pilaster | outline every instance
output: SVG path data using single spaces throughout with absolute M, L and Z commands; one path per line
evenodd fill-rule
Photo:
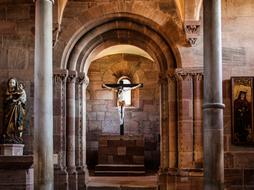
M 178 137 L 178 168 L 181 170 L 193 168 L 193 160 L 194 162 L 193 153 L 193 84 L 192 75 L 193 74 L 181 72 L 183 73 L 178 73 L 176 74 L 177 82 L 177 94 L 178 100 L 177 98 L 178 106 L 178 133 L 177 131 Z
M 193 95 L 193 110 L 194 110 L 193 114 L 193 119 L 194 125 L 193 123 L 194 141 L 194 162 L 195 168 L 203 168 L 203 115 L 202 111 L 203 97 L 203 74 L 201 73 L 194 73 L 193 76 L 193 90 L 194 88 Z

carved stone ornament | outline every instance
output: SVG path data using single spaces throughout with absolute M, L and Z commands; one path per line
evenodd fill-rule
M 60 83 L 65 81 L 68 74 L 68 70 L 58 70 L 53 72 L 55 73 L 53 74 L 54 78 L 54 82 L 56 83 Z
M 68 72 L 67 81 L 69 83 L 75 83 L 76 82 L 77 72 L 75 71 L 70 71 Z
M 188 38 L 188 41 L 189 43 L 192 47 L 196 45 L 197 41 L 197 38 L 195 38 L 191 37 L 193 38 Z
M 85 73 L 79 73 L 78 77 L 77 78 L 77 82 L 79 85 L 83 85 L 84 84 L 86 86 L 88 86 L 89 82 L 89 79 Z
M 185 29 L 186 37 L 189 44 L 189 45 L 193 47 L 193 46 L 197 45 L 198 38 L 200 34 L 200 28 L 201 30 L 200 21 L 186 21 L 185 23 L 185 27 L 184 27 Z
M 185 27 L 185 32 L 188 34 L 194 34 L 199 35 L 200 33 L 200 23 L 196 24 L 186 24 Z

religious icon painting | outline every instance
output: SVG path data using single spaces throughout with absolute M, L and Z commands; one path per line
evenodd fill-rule
M 237 145 L 241 145 L 245 146 L 250 145 L 254 145 L 254 140 L 253 115 L 253 78 L 251 77 L 233 77 L 231 78 L 232 90 L 232 144 Z

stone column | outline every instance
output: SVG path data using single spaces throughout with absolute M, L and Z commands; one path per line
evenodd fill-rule
M 69 73 L 67 79 L 67 86 L 66 91 L 67 89 L 66 96 L 66 141 L 67 139 L 66 146 L 66 161 L 68 176 L 68 181 L 69 189 L 73 189 L 73 190 L 77 189 L 77 176 L 75 160 L 75 108 L 76 104 L 75 99 L 75 85 L 76 81 L 77 73 L 76 71 L 69 71 Z
M 203 93 L 203 74 L 201 73 L 194 73 L 193 76 L 193 101 L 194 112 L 193 113 L 193 122 L 194 142 L 194 160 L 195 168 L 202 168 L 203 166 L 203 135 L 202 130 L 203 132 L 202 121 L 202 113 Z
M 54 188 L 53 184 L 54 180 L 53 169 L 53 100 L 52 89 L 53 83 L 53 76 L 52 71 L 53 67 L 52 56 L 52 10 L 53 0 L 35 0 L 35 54 L 34 77 L 34 151 L 35 185 L 35 189 L 45 190 L 49 190 Z
M 54 97 L 53 101 L 54 131 L 54 154 L 56 154 L 58 159 L 58 161 L 54 170 L 55 181 L 54 185 L 56 190 L 57 189 L 67 189 L 66 185 L 68 182 L 66 167 L 66 80 L 68 75 L 68 71 L 64 69 L 62 70 L 54 70 L 54 84 L 53 93 Z
M 167 76 L 162 74 L 160 77 L 160 97 L 161 95 L 160 102 L 160 123 L 161 135 L 160 146 L 161 152 L 160 169 L 160 173 L 163 174 L 168 172 L 169 164 L 169 115 L 168 104 L 169 106 L 168 99 L 168 81 Z
M 177 168 L 177 101 L 176 80 L 175 76 L 169 76 L 168 79 L 168 101 L 169 112 L 168 110 L 169 118 L 169 168 L 173 169 Z
M 194 168 L 193 167 L 193 86 L 192 75 L 189 73 L 177 73 L 177 80 L 178 86 L 177 84 L 178 90 L 177 88 L 178 106 L 178 167 L 182 172 L 186 169 Z M 181 173 L 185 176 L 187 174 Z
M 88 78 L 85 73 L 79 73 L 77 80 L 77 91 L 78 93 L 77 100 L 78 104 L 77 109 L 78 116 L 77 114 L 76 129 L 76 146 L 77 144 L 76 153 L 76 167 L 78 174 L 78 189 L 84 189 L 86 185 L 86 183 L 88 179 L 88 172 L 86 162 L 86 89 L 88 85 L 89 81 Z
M 224 179 L 224 162 L 223 139 L 223 109 L 224 107 L 222 93 L 222 59 L 221 36 L 221 0 L 204 0 L 204 70 L 204 102 L 203 106 L 204 138 L 204 170 L 205 190 L 218 190 L 223 189 Z

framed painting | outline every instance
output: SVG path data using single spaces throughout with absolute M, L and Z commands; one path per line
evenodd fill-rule
M 253 78 L 251 77 L 233 77 L 231 78 L 232 90 L 232 144 L 237 145 L 254 145 L 254 140 L 253 119 Z

